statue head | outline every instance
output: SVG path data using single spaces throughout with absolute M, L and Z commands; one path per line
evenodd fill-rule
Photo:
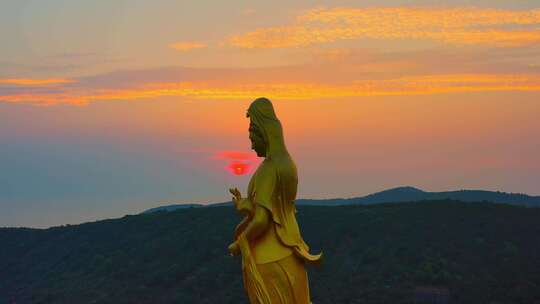
M 284 143 L 281 124 L 276 115 L 272 103 L 267 98 L 261 97 L 253 101 L 247 111 L 246 117 L 250 118 L 249 136 L 251 143 L 251 148 L 256 151 L 258 157 L 269 157 L 284 153 L 287 153 Z
M 250 119 L 250 139 L 252 143 L 252 149 L 254 149 L 259 157 L 265 157 L 265 161 L 270 160 L 275 166 L 283 191 L 283 197 L 290 201 L 294 200 L 296 195 L 298 180 L 296 165 L 287 150 L 285 144 L 282 126 L 275 113 L 272 103 L 266 98 L 258 98 L 251 103 L 247 111 L 247 115 Z
M 260 129 L 250 120 L 249 133 L 249 138 L 251 142 L 251 149 L 253 149 L 259 157 L 264 157 L 266 156 L 266 152 L 267 144 L 264 139 L 264 137 Z

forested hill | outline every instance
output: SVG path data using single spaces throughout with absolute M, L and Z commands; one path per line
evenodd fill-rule
M 317 304 L 356 303 L 409 303 L 425 298 L 425 293 L 439 291 L 453 303 L 538 303 L 540 299 L 540 209 L 487 203 L 461 203 L 454 201 L 429 201 L 416 203 L 340 206 L 299 206 L 297 215 L 305 238 L 313 252 L 324 251 L 325 259 L 320 268 L 309 268 L 312 301 Z M 45 229 L 0 229 L 0 303 L 153 303 L 209 303 L 230 304 L 247 303 L 242 284 L 239 259 L 228 256 L 226 249 L 231 240 L 233 228 L 240 219 L 229 206 L 210 208 L 194 208 L 129 216 L 118 219 Z

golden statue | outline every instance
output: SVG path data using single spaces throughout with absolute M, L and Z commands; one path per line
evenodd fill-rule
M 305 263 L 319 263 L 323 254 L 311 255 L 308 246 L 302 238 L 295 215 L 296 211 L 294 201 L 296 197 L 298 180 L 296 167 L 285 146 L 281 124 L 274 111 L 272 103 L 267 98 L 258 98 L 250 105 L 246 116 L 250 118 L 249 136 L 254 149 L 259 157 L 265 157 L 250 180 L 247 191 L 247 198 L 243 198 L 238 188 L 228 190 L 234 195 L 233 200 L 235 209 L 246 216 L 236 228 L 234 235 L 235 241 L 228 247 L 232 255 L 241 254 L 244 286 L 251 304 L 310 304 L 309 286 Z

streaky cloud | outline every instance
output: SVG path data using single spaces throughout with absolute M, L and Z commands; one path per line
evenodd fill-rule
M 288 48 L 330 43 L 342 40 L 360 39 L 364 38 L 380 40 L 396 40 L 400 39 L 417 40 L 429 40 L 451 45 L 478 45 L 498 47 L 516 47 L 540 43 L 540 31 L 537 27 L 540 23 L 540 9 L 528 10 L 511 10 L 470 7 L 377 7 L 363 8 L 339 7 L 337 8 L 318 8 L 309 10 L 298 16 L 293 24 L 287 25 L 263 28 L 232 36 L 228 40 L 229 44 L 235 47 L 251 49 L 266 48 Z
M 192 50 L 206 48 L 207 46 L 206 44 L 199 42 L 195 42 L 188 41 L 184 42 L 176 42 L 169 45 L 170 48 L 183 52 L 191 51 Z
M 154 83 L 128 89 L 110 90 L 95 89 L 89 92 L 85 90 L 80 91 L 61 88 L 41 94 L 32 94 L 24 93 L 0 96 L 0 102 L 27 103 L 42 105 L 68 104 L 75 105 L 82 105 L 98 101 L 120 101 L 149 99 L 167 96 L 172 96 L 210 100 L 227 100 L 250 99 L 256 96 L 266 96 L 270 98 L 290 100 L 370 96 L 409 95 L 452 93 L 460 92 L 503 91 L 540 91 L 540 76 L 530 75 L 465 74 L 432 75 L 387 79 L 359 80 L 346 84 L 291 83 L 278 83 L 242 84 L 230 85 L 186 82 L 172 83 Z
M 8 81 L 12 84 L 0 85 L 0 102 L 19 103 L 39 105 L 84 105 L 94 102 L 103 102 L 137 100 L 149 100 L 166 96 L 179 97 L 179 100 L 228 100 L 251 99 L 257 96 L 289 100 L 369 96 L 436 94 L 460 92 L 515 91 L 538 91 L 540 86 L 540 68 L 530 63 L 538 61 L 538 54 L 523 48 L 480 50 L 464 50 L 456 51 L 439 49 L 401 52 L 385 52 L 361 49 L 327 49 L 312 53 L 313 62 L 300 65 L 260 68 L 205 68 L 173 67 L 118 71 L 64 80 L 55 78 Z M 28 85 L 15 85 L 14 82 Z
M 23 78 L 0 78 L 0 85 L 4 85 L 27 86 L 41 86 L 56 85 L 72 83 L 74 82 L 74 80 L 62 78 L 37 79 Z

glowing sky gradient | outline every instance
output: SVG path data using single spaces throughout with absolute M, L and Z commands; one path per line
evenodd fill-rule
M 285 139 L 299 169 L 299 198 L 324 198 L 357 196 L 395 186 L 410 185 L 433 191 L 460 189 L 481 189 L 540 194 L 540 7 L 536 1 L 455 1 L 442 5 L 435 1 L 282 1 L 245 3 L 238 1 L 109 1 L 22 0 L 0 2 L 0 170 L 0 226 L 44 227 L 120 216 L 168 203 L 217 202 L 229 200 L 228 188 L 235 186 L 243 190 L 260 160 L 250 149 L 245 112 L 250 102 L 261 95 L 272 99 L 285 130 Z

